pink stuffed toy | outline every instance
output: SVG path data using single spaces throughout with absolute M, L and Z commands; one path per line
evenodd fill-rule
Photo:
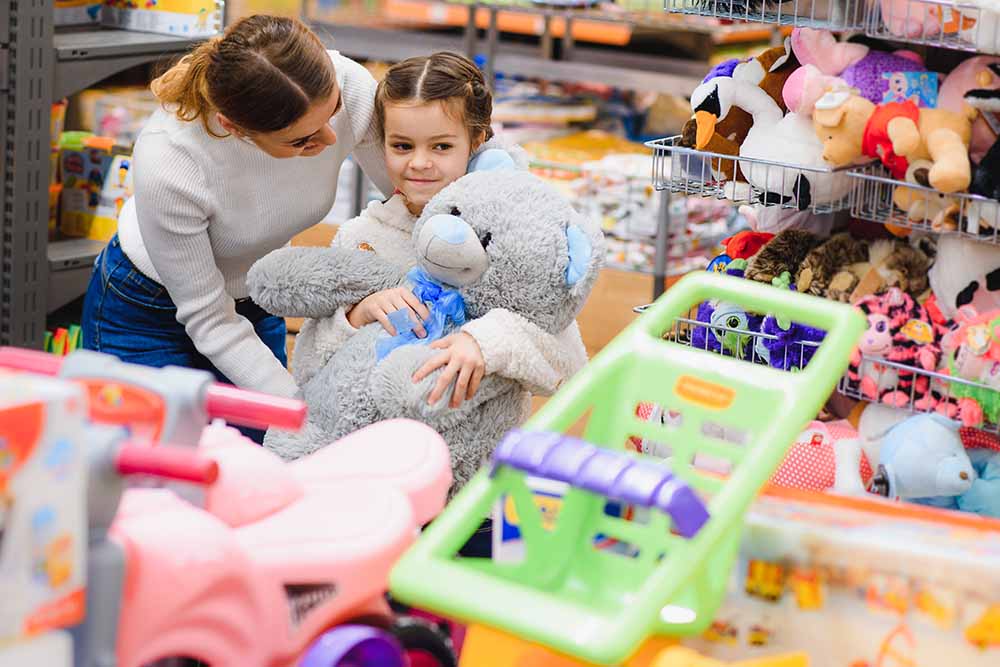
M 937 368 L 940 351 L 934 329 L 924 308 L 906 293 L 896 287 L 883 294 L 867 296 L 856 304 L 868 318 L 869 325 L 852 356 L 847 378 L 851 384 L 857 386 L 868 399 L 899 407 L 907 406 L 913 396 L 917 409 L 928 409 L 933 407 L 928 378 L 916 375 L 912 372 L 873 362 L 862 363 L 864 356 L 930 370 Z
M 958 113 L 963 113 L 965 102 L 963 98 L 968 91 L 976 89 L 985 89 L 996 90 L 1000 89 L 1000 76 L 994 70 L 1000 67 L 1000 56 L 977 56 L 962 62 L 946 77 L 940 87 L 938 99 L 939 108 Z M 981 114 L 973 123 L 969 157 L 977 164 L 981 162 L 986 153 L 997 140 L 998 134 Z M 994 113 L 998 126 L 1000 126 L 1000 114 Z
M 900 72 L 925 72 L 926 68 L 920 56 L 912 51 L 898 51 L 891 53 L 870 50 L 867 46 L 846 42 L 839 42 L 833 34 L 828 31 L 808 28 L 796 28 L 792 33 L 790 41 L 792 51 L 802 65 L 814 65 L 822 74 L 841 78 L 846 85 L 857 89 L 861 95 L 875 104 L 883 103 L 891 81 L 882 75 Z
M 941 26 L 938 7 L 929 3 L 915 2 L 908 0 L 880 0 L 882 22 L 891 34 L 907 38 L 921 38 L 928 39 L 941 38 Z
M 784 102 L 789 111 L 806 115 L 811 115 L 816 103 L 827 91 L 847 88 L 847 84 L 838 77 L 825 74 L 815 65 L 807 64 L 795 70 L 787 79 L 782 93 Z

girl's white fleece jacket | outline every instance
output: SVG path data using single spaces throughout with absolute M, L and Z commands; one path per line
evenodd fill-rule
M 517 381 L 532 394 L 548 396 L 554 393 L 559 385 L 587 363 L 587 354 L 576 322 L 557 335 L 550 334 L 519 315 L 504 309 L 493 309 L 483 316 L 464 325 L 461 330 L 473 336 L 479 345 L 485 361 L 487 374 L 497 374 Z M 405 270 L 417 264 L 411 235 L 417 218 L 408 211 L 402 196 L 397 194 L 385 203 L 374 201 L 360 215 L 341 226 L 332 243 L 331 247 L 373 252 L 381 258 Z M 345 307 L 330 317 L 306 320 L 296 340 L 292 365 L 294 377 L 300 388 L 320 369 L 324 366 L 338 348 L 357 331 L 347 320 Z

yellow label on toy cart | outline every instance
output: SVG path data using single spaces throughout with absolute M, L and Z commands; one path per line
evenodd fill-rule
M 681 376 L 675 386 L 675 392 L 680 398 L 708 409 L 721 410 L 728 408 L 735 397 L 736 390 L 692 376 Z

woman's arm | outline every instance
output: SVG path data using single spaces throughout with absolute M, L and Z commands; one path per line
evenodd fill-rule
M 256 334 L 250 322 L 236 313 L 234 300 L 226 293 L 224 279 L 216 264 L 208 233 L 207 183 L 199 166 L 186 151 L 173 145 L 166 135 L 152 133 L 144 136 L 137 145 L 134 177 L 136 211 L 141 234 L 151 262 L 177 308 L 177 317 L 198 350 L 237 386 L 283 396 L 293 396 L 298 389 L 291 376 Z
M 393 192 L 394 188 L 386 170 L 383 147 L 377 129 L 374 111 L 374 102 L 377 84 L 371 73 L 361 65 L 350 59 L 335 52 L 330 53 L 340 81 L 344 112 L 349 115 L 349 123 L 354 133 L 352 155 L 365 174 L 386 197 Z

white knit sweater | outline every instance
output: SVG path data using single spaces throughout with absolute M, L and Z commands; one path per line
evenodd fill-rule
M 232 136 L 220 139 L 208 135 L 200 120 L 185 123 L 161 108 L 149 119 L 136 143 L 134 154 L 134 198 L 123 207 L 118 226 L 123 251 L 144 275 L 164 285 L 177 307 L 177 317 L 198 350 L 238 386 L 289 397 L 298 390 L 291 376 L 256 335 L 250 322 L 236 313 L 234 300 L 247 297 L 246 275 L 253 263 L 268 253 L 288 243 L 293 236 L 322 220 L 334 203 L 341 164 L 352 153 L 371 180 L 384 192 L 392 192 L 372 116 L 376 82 L 363 67 L 336 52 L 330 52 L 343 100 L 341 111 L 330 121 L 338 141 L 317 156 L 286 159 L 271 158 L 256 146 Z
M 483 354 L 487 373 L 500 375 L 520 382 L 527 391 L 537 395 L 552 395 L 562 382 L 587 364 L 587 355 L 576 321 L 558 335 L 550 334 L 519 315 L 503 309 L 493 309 L 483 316 L 464 325 L 461 329 L 475 338 Z M 416 218 L 409 213 L 401 195 L 396 195 L 385 203 L 372 201 L 362 214 L 341 226 L 332 243 L 333 247 L 371 251 L 386 261 L 407 269 L 416 263 L 412 235 Z M 341 308 L 332 317 L 306 321 L 296 339 L 293 367 L 296 379 L 301 386 L 312 377 L 344 342 L 358 331 L 347 321 L 345 308 Z

